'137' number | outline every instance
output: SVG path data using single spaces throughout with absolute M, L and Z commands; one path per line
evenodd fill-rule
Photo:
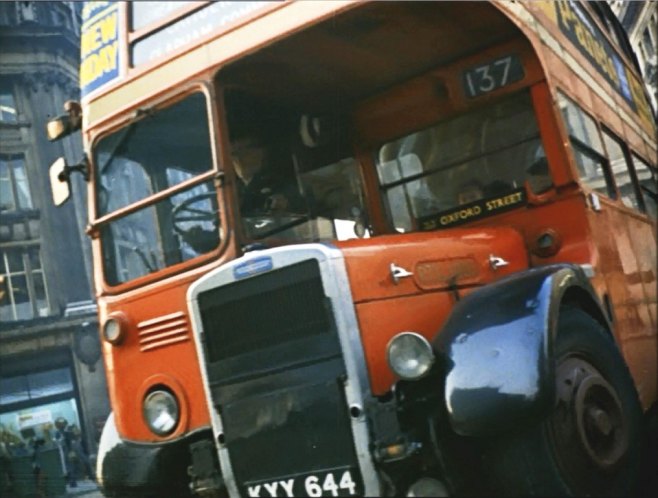
M 485 64 L 481 65 L 465 71 L 464 75 L 466 86 L 466 92 L 469 97 L 474 97 L 491 91 L 522 79 L 523 75 L 523 69 L 517 57 L 510 55 Z

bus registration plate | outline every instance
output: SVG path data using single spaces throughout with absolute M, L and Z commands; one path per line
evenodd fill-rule
M 353 470 L 344 468 L 327 471 L 320 471 L 309 474 L 300 475 L 267 481 L 245 484 L 246 495 L 250 497 L 286 497 L 301 496 L 318 497 L 331 496 L 335 497 L 344 496 L 354 496 L 362 494 L 353 478 Z

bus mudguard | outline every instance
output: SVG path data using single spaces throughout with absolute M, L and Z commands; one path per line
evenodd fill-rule
M 552 265 L 519 273 L 472 292 L 457 303 L 445 325 L 434 341 L 434 348 L 442 358 L 445 369 L 444 399 L 451 427 L 459 434 L 469 436 L 481 436 L 498 433 L 544 412 L 554 400 L 552 349 L 560 306 L 566 302 L 575 301 L 611 330 L 597 298 L 582 268 L 576 265 Z
M 98 482 L 105 496 L 120 498 L 136 497 L 145 498 L 165 496 L 190 497 L 188 468 L 192 463 L 190 450 L 199 441 L 206 439 L 212 442 L 212 435 L 209 429 L 196 431 L 174 440 L 151 443 L 139 443 L 126 440 L 119 435 L 114 420 L 114 416 L 112 412 L 106 422 L 100 439 L 96 469 Z

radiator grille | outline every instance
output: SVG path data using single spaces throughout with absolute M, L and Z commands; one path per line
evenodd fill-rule
M 330 333 L 332 321 L 328 311 L 329 306 L 323 290 L 318 263 L 313 259 L 199 294 L 199 303 L 208 349 L 209 361 L 215 362 L 294 341 Z
M 295 476 L 325 472 L 329 469 L 349 469 L 356 485 L 354 492 L 361 495 L 363 489 L 344 390 L 346 371 L 330 299 L 325 295 L 319 261 L 312 259 L 270 271 L 199 293 L 197 298 L 203 329 L 202 338 L 212 405 L 221 415 L 225 447 L 230 455 L 233 476 L 244 496 L 251 494 L 249 488 L 264 482 L 275 482 Z M 301 487 L 296 494 L 303 494 Z
M 145 352 L 177 343 L 189 340 L 189 332 L 186 319 L 183 312 L 177 312 L 140 322 L 137 326 L 140 346 L 140 351 Z

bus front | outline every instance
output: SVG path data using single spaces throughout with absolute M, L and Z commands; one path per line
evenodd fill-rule
M 207 87 L 193 84 L 185 93 L 152 108 L 140 108 L 94 141 L 91 161 L 94 166 L 92 183 L 95 188 L 94 221 L 90 229 L 95 251 L 96 275 L 102 289 L 99 304 L 109 389 L 114 410 L 101 442 L 100 478 L 108 490 L 122 495 L 135 490 L 138 494 L 189 493 L 187 468 L 191 462 L 193 444 L 211 439 L 192 332 L 185 308 L 185 292 L 189 283 L 226 256 L 227 225 L 217 197 L 222 180 L 215 167 L 212 138 L 214 129 Z
M 557 99 L 539 43 L 526 25 L 525 8 L 485 3 L 433 2 L 253 2 L 245 14 L 239 1 L 178 6 L 123 37 L 136 61 L 151 39 L 162 44 L 178 29 L 239 9 L 199 37 L 136 65 L 124 80 L 83 102 L 90 183 L 90 225 L 105 363 L 113 412 L 102 435 L 97 468 L 105 493 L 118 496 L 293 496 L 430 495 L 486 492 L 497 478 L 512 479 L 508 468 L 487 479 L 492 467 L 480 457 L 521 423 L 541 428 L 555 401 L 555 379 L 575 382 L 598 429 L 579 432 L 577 462 L 565 441 L 556 441 L 556 456 L 543 445 L 536 453 L 550 462 L 559 482 L 577 483 L 570 490 L 591 492 L 625 485 L 630 457 L 624 442 L 635 437 L 619 415 L 637 409 L 635 397 L 622 406 L 614 383 L 604 379 L 586 358 L 565 362 L 580 372 L 573 380 L 552 356 L 565 302 L 589 313 L 584 327 L 607 327 L 607 316 L 598 303 L 606 282 L 594 275 L 599 256 L 589 239 L 590 206 L 581 191 Z M 578 432 L 579 408 L 567 430 Z

